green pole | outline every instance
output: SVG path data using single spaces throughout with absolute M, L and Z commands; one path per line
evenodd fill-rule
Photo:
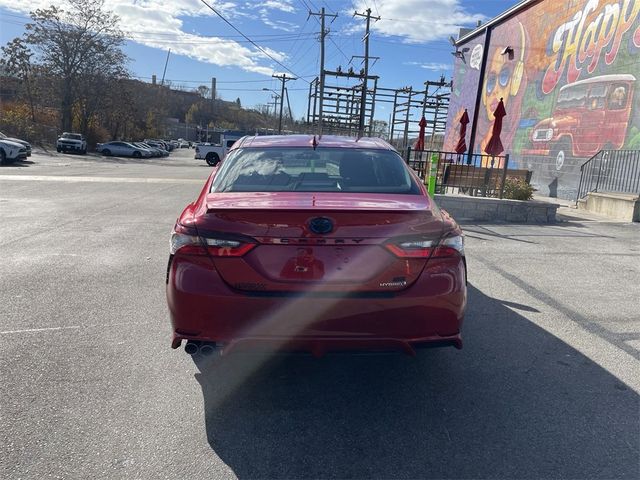
M 429 169 L 427 173 L 428 182 L 427 185 L 429 195 L 432 197 L 435 195 L 436 180 L 438 164 L 438 153 L 433 153 L 431 157 L 431 161 L 429 163 Z

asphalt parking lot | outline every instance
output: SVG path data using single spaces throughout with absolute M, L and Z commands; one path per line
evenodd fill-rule
M 75 478 L 243 478 L 640 478 L 640 225 L 608 222 L 564 209 L 564 221 L 551 226 L 466 225 L 470 289 L 463 348 L 423 350 L 415 359 L 401 354 L 378 355 L 276 356 L 239 355 L 194 362 L 186 353 L 169 349 L 170 330 L 164 294 L 169 231 L 182 208 L 197 195 L 211 169 L 184 149 L 165 159 L 142 160 L 36 153 L 25 163 L 0 168 L 0 353 L 0 478 Z

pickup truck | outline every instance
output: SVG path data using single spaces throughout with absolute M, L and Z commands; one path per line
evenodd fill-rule
M 86 140 L 84 136 L 78 133 L 71 133 L 65 132 L 57 139 L 56 147 L 57 153 L 70 151 L 79 153 L 83 155 L 87 153 L 87 144 Z
M 215 166 L 223 159 L 229 148 L 239 139 L 237 138 L 230 139 L 222 137 L 222 145 L 210 144 L 198 144 L 195 149 L 195 159 L 205 159 L 208 165 Z

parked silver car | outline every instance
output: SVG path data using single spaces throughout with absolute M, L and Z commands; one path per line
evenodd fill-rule
M 150 151 L 154 157 L 160 157 L 164 156 L 165 152 L 168 156 L 168 153 L 161 149 L 156 147 L 152 146 L 145 142 L 132 142 L 133 145 L 142 148 L 144 148 Z
M 97 144 L 96 151 L 106 156 L 122 156 L 138 158 L 148 158 L 153 155 L 151 151 L 147 149 L 135 146 L 129 142 L 117 141 L 112 141 L 110 142 Z

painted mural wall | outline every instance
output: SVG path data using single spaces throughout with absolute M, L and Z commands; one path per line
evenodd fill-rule
M 494 109 L 502 97 L 508 115 L 504 118 L 502 140 L 512 168 L 526 168 L 534 172 L 532 182 L 542 194 L 575 199 L 580 176 L 580 165 L 601 149 L 640 149 L 640 4 L 640 0 L 544 0 L 492 29 L 477 121 L 478 125 L 474 152 L 484 151 L 491 130 Z M 479 78 L 479 68 L 484 38 L 475 37 L 459 49 L 468 48 L 463 57 L 456 59 L 445 149 L 452 150 L 458 139 L 458 119 L 466 107 L 472 116 Z M 514 53 L 504 52 L 510 46 Z

